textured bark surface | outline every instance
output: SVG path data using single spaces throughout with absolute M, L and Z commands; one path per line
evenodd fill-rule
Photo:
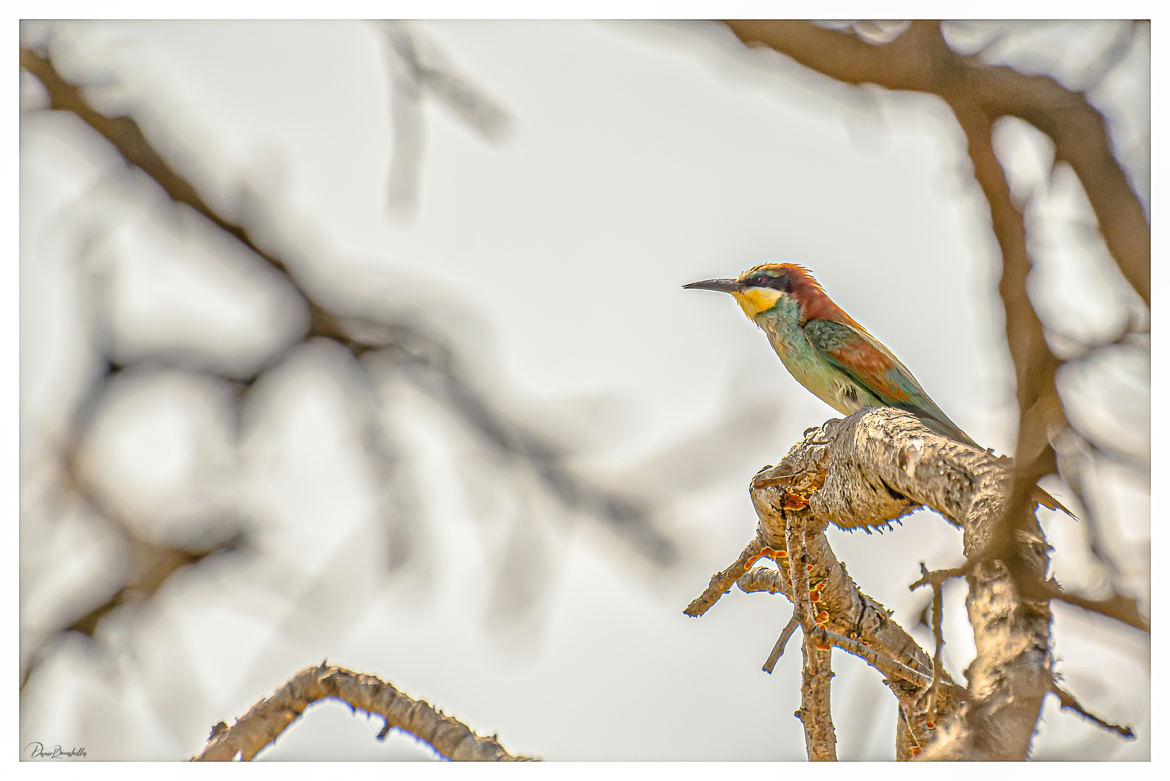
M 700 616 L 737 581 L 744 590 L 776 591 L 812 605 L 819 640 L 858 655 L 881 672 L 902 710 L 896 737 L 897 758 L 1010 760 L 1026 758 L 1044 696 L 1051 688 L 1048 605 L 1021 598 L 1009 567 L 1002 560 L 981 558 L 1006 505 L 1012 475 L 1013 461 L 935 435 L 908 412 L 887 408 L 865 410 L 806 432 L 777 465 L 760 471 L 751 481 L 751 497 L 759 519 L 757 533 L 736 562 L 713 578 L 706 592 L 689 605 L 687 615 Z M 887 610 L 860 590 L 831 549 L 824 531 L 830 524 L 849 529 L 878 527 L 894 521 L 920 505 L 928 505 L 963 530 L 968 565 L 968 607 L 978 654 L 967 671 L 969 689 L 957 685 L 943 672 L 933 713 L 928 714 L 928 692 L 935 673 L 931 658 L 890 616 Z M 1015 571 L 1043 579 L 1047 566 L 1047 546 L 1034 516 L 1018 538 L 1010 564 Z M 801 578 L 793 575 L 790 522 L 804 529 L 809 596 L 792 588 Z M 763 554 L 780 564 L 780 574 L 772 578 L 750 566 Z M 819 664 L 805 674 L 816 676 Z
M 976 657 L 967 670 L 971 699 L 961 705 L 955 718 L 943 724 L 936 739 L 921 756 L 924 760 L 1017 760 L 1026 758 L 1045 696 L 1051 687 L 1051 654 L 1049 646 L 1050 614 L 1046 603 L 1031 603 L 1022 599 L 1004 564 L 997 561 L 975 564 L 968 580 L 970 591 L 966 604 L 976 640 Z
M 257 703 L 230 728 L 222 721 L 214 727 L 209 742 L 196 760 L 228 761 L 239 755 L 246 762 L 273 741 L 314 702 L 328 698 L 338 699 L 357 709 L 382 716 L 385 722 L 380 738 L 394 728 L 409 732 L 430 745 L 437 753 L 452 761 L 503 761 L 528 759 L 508 753 L 494 737 L 480 737 L 461 722 L 436 710 L 426 703 L 412 698 L 376 677 L 322 664 L 299 672 L 271 696 Z
M 801 515 L 792 518 L 785 528 L 785 548 L 788 555 L 788 589 L 794 596 L 794 617 L 803 631 L 802 646 L 802 702 L 798 715 L 804 729 L 807 756 L 812 761 L 833 761 L 837 760 L 835 731 L 831 715 L 831 646 L 820 642 L 814 635 L 816 629 L 825 625 L 827 614 L 822 619 L 812 598 L 814 591 L 809 576 L 812 565 L 808 555 L 806 541 L 805 517 Z

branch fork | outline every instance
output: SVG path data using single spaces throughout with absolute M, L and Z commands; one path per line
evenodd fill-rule
M 1041 579 L 1047 568 L 1048 545 L 1034 516 L 1019 529 L 1011 563 L 983 556 L 1002 519 L 1013 479 L 1014 462 L 934 434 L 910 413 L 890 408 L 867 409 L 806 432 L 777 465 L 758 471 L 748 487 L 758 518 L 756 533 L 733 563 L 713 576 L 706 590 L 685 609 L 688 616 L 701 616 L 736 584 L 745 592 L 781 593 L 793 602 L 794 612 L 763 667 L 771 672 L 797 626 L 803 632 L 802 705 L 801 714 L 809 759 L 835 759 L 835 736 L 829 711 L 830 652 L 834 646 L 857 656 L 879 671 L 899 702 L 900 714 L 895 746 L 898 759 L 1025 759 L 1042 701 L 1052 689 L 1049 603 L 1020 591 L 1015 578 L 1022 572 Z M 963 531 L 968 564 L 960 568 L 931 571 L 921 564 L 922 576 L 912 587 L 932 586 L 934 654 L 926 653 L 877 601 L 862 592 L 831 549 L 824 531 L 832 524 L 845 529 L 870 528 L 888 523 L 925 504 Z M 976 636 L 977 657 L 967 671 L 968 687 L 956 683 L 942 666 L 942 585 L 960 575 L 968 581 L 967 607 Z M 752 567 L 761 558 L 770 558 L 778 569 Z

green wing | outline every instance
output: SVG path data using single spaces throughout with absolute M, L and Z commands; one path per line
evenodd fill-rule
M 887 405 L 909 411 L 918 416 L 926 425 L 944 436 L 975 446 L 974 442 L 937 406 L 906 367 L 887 349 L 861 328 L 846 323 L 824 320 L 809 320 L 803 328 L 810 342 L 834 366 Z

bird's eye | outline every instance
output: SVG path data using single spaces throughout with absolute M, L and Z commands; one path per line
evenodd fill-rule
M 763 287 L 768 285 L 769 279 L 766 275 L 759 274 L 752 278 L 753 285 Z

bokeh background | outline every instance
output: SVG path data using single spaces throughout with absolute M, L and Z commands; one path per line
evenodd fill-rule
M 22 22 L 21 45 L 44 52 L 100 112 L 133 115 L 148 139 L 209 206 L 287 266 L 287 275 L 160 189 L 74 116 L 48 110 L 43 85 L 20 74 L 20 740 L 84 746 L 90 759 L 183 759 L 199 751 L 215 721 L 231 721 L 301 668 L 324 660 L 383 678 L 519 752 L 554 760 L 800 760 L 799 653 L 788 652 L 770 677 L 759 669 L 790 612 L 782 598 L 732 592 L 700 621 L 681 611 L 753 535 L 749 477 L 834 413 L 793 381 L 730 299 L 679 287 L 771 259 L 807 264 L 838 303 L 897 353 L 951 417 L 979 442 L 1004 453 L 1014 444 L 1015 395 L 997 293 L 998 253 L 958 126 L 940 99 L 841 85 L 773 52 L 748 49 L 713 22 L 468 21 L 401 22 Z M 1061 391 L 1075 421 L 1116 448 L 1085 473 L 1113 573 L 1090 554 L 1087 524 L 1044 516 L 1059 580 L 1090 591 L 1111 576 L 1132 595 L 1149 599 L 1149 346 L 1121 344 L 1061 373 Z M 993 138 L 1028 221 L 1035 269 L 1028 288 L 1047 327 L 1066 341 L 1092 343 L 1149 314 L 1109 260 L 1080 186 L 1031 126 L 1004 120 Z M 1148 211 L 1150 184 L 1150 25 L 1079 22 L 946 22 L 952 47 L 1080 88 L 1107 116 L 1113 149 Z M 1047 702 L 1033 750 L 1037 759 L 1149 759 L 1149 635 L 1055 603 L 1055 667 L 1086 708 L 1137 730 L 1126 742 Z M 927 595 L 907 590 L 920 568 L 959 564 L 962 536 L 933 513 L 920 510 L 889 534 L 829 533 L 850 574 L 929 649 L 930 631 L 918 622 Z M 313 706 L 261 759 L 432 759 L 428 749 L 332 703 Z M 834 653 L 834 715 L 842 759 L 892 759 L 896 704 L 872 669 Z M 944 662 L 958 676 L 974 654 L 958 582 L 947 587 Z M 872 41 L 898 34 L 898 25 L 856 25 Z M 331 321 L 356 336 L 351 343 L 323 338 Z

